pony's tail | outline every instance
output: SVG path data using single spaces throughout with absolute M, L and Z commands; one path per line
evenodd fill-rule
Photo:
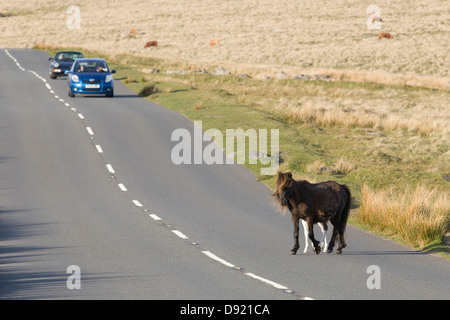
M 340 227 L 342 234 L 343 235 L 344 235 L 351 206 L 351 201 L 352 197 L 351 193 L 349 189 L 346 185 L 343 185 L 344 191 L 346 192 L 347 196 L 347 200 L 344 208 L 342 214 L 340 223 Z

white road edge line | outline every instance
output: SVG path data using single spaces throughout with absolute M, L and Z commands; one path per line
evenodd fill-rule
M 177 230 L 170 230 L 180 238 L 186 240 L 184 239 L 188 239 L 188 237 L 181 232 Z
M 245 275 L 249 276 L 257 280 L 261 281 L 274 287 L 278 289 L 284 290 L 288 290 L 290 289 L 282 285 L 264 278 L 263 278 L 252 273 L 245 273 Z
M 109 172 L 113 174 L 115 174 L 115 172 L 111 164 L 106 164 L 106 166 Z
M 160 217 L 155 214 L 149 214 L 149 218 L 150 217 L 156 221 L 158 221 L 162 220 Z
M 93 130 L 89 127 L 86 127 L 86 129 L 90 135 L 94 135 L 94 134 Z
M 137 200 L 132 200 L 133 203 L 138 207 L 143 207 L 143 205 Z
M 209 251 L 202 251 L 202 253 L 214 260 L 222 264 L 223 264 L 228 267 L 233 268 L 236 266 L 220 258 L 214 254 Z

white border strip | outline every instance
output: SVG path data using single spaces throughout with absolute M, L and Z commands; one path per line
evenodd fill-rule
M 220 258 L 209 251 L 202 251 L 202 253 L 203 253 L 212 259 L 217 261 L 218 262 L 223 264 L 228 267 L 233 268 L 236 266 Z
M 162 220 L 160 217 L 155 214 L 149 214 L 149 218 L 150 217 L 156 221 Z
M 177 230 L 171 230 L 172 232 L 182 239 L 188 239 L 188 237 L 181 232 Z
M 91 135 L 94 135 L 94 133 L 92 129 L 90 128 L 92 127 L 86 127 L 87 132 Z
M 106 164 L 106 166 L 108 170 L 111 174 L 115 174 L 115 170 L 113 168 L 111 164 Z
M 246 275 L 251 277 L 257 280 L 259 280 L 274 287 L 278 289 L 284 290 L 288 290 L 290 289 L 282 285 L 264 278 L 263 278 L 252 273 L 245 273 Z
M 143 207 L 143 205 L 137 200 L 132 200 L 133 203 L 138 207 Z

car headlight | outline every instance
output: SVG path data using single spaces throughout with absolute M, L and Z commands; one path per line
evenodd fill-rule
M 59 67 L 59 63 L 55 62 L 53 62 L 53 66 L 54 68 L 58 68 Z
M 105 81 L 106 83 L 111 82 L 113 78 L 111 74 L 107 74 L 109 75 L 106 75 Z
M 78 75 L 72 75 L 71 78 L 73 82 L 79 82 L 79 79 Z

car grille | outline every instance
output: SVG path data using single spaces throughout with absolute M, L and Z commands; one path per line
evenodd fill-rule
M 92 81 L 88 80 L 82 80 L 83 83 L 88 84 L 100 84 L 101 82 L 101 80 L 96 80 Z

